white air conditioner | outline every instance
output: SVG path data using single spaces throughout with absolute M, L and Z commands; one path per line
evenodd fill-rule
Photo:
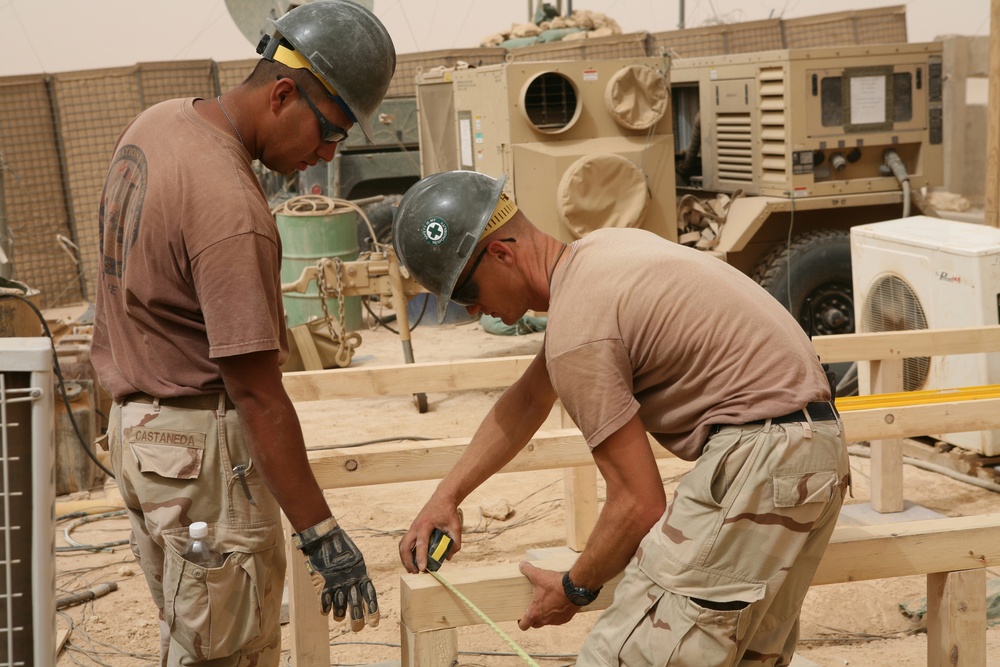
M 3 510 L 0 514 L 0 666 L 47 666 L 56 664 L 54 512 L 55 493 L 54 472 L 53 351 L 49 338 L 0 338 L 0 499 Z
M 851 227 L 851 246 L 856 328 L 860 332 L 901 331 L 917 329 L 939 329 L 997 325 L 1000 308 L 1000 228 L 920 216 Z M 904 359 L 904 389 L 908 391 L 965 387 L 1000 384 L 1000 352 Z M 929 435 L 951 444 L 989 456 L 1000 455 L 1000 430 Z M 871 385 L 867 364 L 859 364 L 859 383 L 862 393 Z

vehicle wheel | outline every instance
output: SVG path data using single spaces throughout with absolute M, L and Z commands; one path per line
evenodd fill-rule
M 809 336 L 853 333 L 855 328 L 850 240 L 848 231 L 832 230 L 816 230 L 796 236 L 789 246 L 778 246 L 762 258 L 750 276 L 784 305 L 800 324 Z M 851 362 L 832 364 L 839 380 L 838 395 L 856 394 L 856 378 L 851 386 Z
M 368 217 L 376 236 L 375 240 L 383 244 L 391 242 L 393 216 L 402 198 L 401 194 L 389 194 L 383 200 L 361 207 Z M 362 253 L 371 249 L 371 232 L 359 215 L 357 231 L 359 249 Z

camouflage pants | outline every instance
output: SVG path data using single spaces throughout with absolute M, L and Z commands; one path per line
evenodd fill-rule
M 236 413 L 221 400 L 218 410 L 190 409 L 133 402 L 113 405 L 109 421 L 108 438 L 113 468 L 130 516 L 132 550 L 144 573 L 153 598 L 169 631 L 169 646 L 160 663 L 165 666 L 208 665 L 214 667 L 277 666 L 280 654 L 280 610 L 285 568 L 285 560 L 279 508 L 251 462 Z M 207 569 L 182 559 L 189 524 L 204 520 L 226 559 L 222 567 Z M 246 465 L 246 488 L 233 472 L 236 465 Z
M 773 425 L 768 421 L 765 425 L 726 427 L 710 438 L 696 466 L 682 479 L 662 518 L 644 538 L 616 590 L 613 604 L 601 615 L 581 650 L 577 666 L 642 665 L 775 666 L 789 665 L 798 639 L 798 621 L 801 604 L 834 528 L 850 479 L 849 461 L 840 425 L 835 421 Z

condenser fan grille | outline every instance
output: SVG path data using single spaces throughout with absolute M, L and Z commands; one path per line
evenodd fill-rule
M 894 276 L 886 276 L 877 280 L 870 291 L 863 306 L 862 323 L 862 330 L 870 333 L 927 329 L 927 320 L 923 309 L 916 295 L 906 282 Z M 921 390 L 927 380 L 930 364 L 929 356 L 903 359 L 903 383 L 905 391 Z

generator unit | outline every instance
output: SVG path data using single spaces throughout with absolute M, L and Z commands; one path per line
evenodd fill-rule
M 683 179 L 693 187 L 720 193 L 742 190 L 743 194 L 801 198 L 883 192 L 900 193 L 900 173 L 894 174 L 886 162 L 887 150 L 897 154 L 913 189 L 943 182 L 942 44 L 932 43 L 834 47 L 784 50 L 722 56 L 673 59 L 670 72 L 677 141 L 688 153 L 700 153 L 700 165 L 689 159 Z
M 677 239 L 674 167 L 674 147 L 666 59 L 635 57 L 604 60 L 513 62 L 476 68 L 434 70 L 416 75 L 422 175 L 457 169 L 474 170 L 494 177 L 507 176 L 506 190 L 537 227 L 567 243 L 603 227 L 641 227 L 672 240 Z
M 985 225 L 915 216 L 852 227 L 850 232 L 856 320 L 861 333 L 984 326 L 1000 324 L 1000 229 Z M 1000 352 L 904 359 L 904 390 L 944 389 L 1000 384 Z M 1000 430 L 939 434 L 930 434 L 945 442 L 988 456 L 1000 456 Z M 867 364 L 859 364 L 859 384 L 863 392 L 871 384 Z

